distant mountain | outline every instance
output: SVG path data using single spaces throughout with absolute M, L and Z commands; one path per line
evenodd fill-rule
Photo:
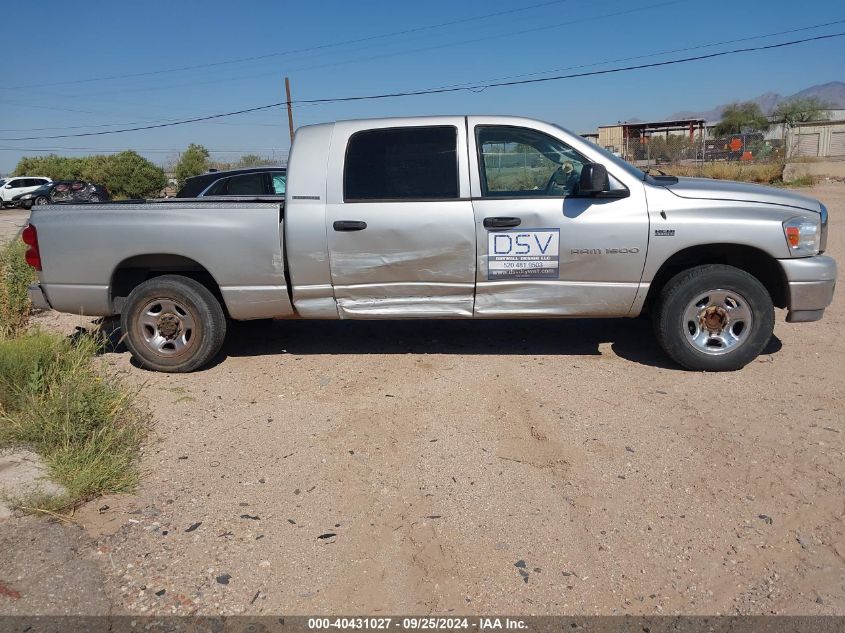
M 822 100 L 833 104 L 840 108 L 845 108 L 845 82 L 836 81 L 810 87 L 795 94 L 793 97 L 816 97 Z
M 838 108 L 845 108 L 845 82 L 836 81 L 812 86 L 786 97 L 776 93 L 768 92 L 751 99 L 738 99 L 738 101 L 752 101 L 759 104 L 764 113 L 769 114 L 783 101 L 796 97 L 815 97 Z M 720 120 L 722 113 L 728 104 L 723 104 L 706 111 L 683 111 L 674 113 L 667 117 L 668 120 L 697 118 L 702 118 L 709 122 Z

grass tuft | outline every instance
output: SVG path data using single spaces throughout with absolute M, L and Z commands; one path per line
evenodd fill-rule
M 11 337 L 23 332 L 28 326 L 31 305 L 27 292 L 28 285 L 35 279 L 35 271 L 25 263 L 24 254 L 27 247 L 22 241 L 16 240 L 0 248 L 0 337 Z
M 817 177 L 809 174 L 798 176 L 798 177 L 794 179 L 789 181 L 785 181 L 783 184 L 790 187 L 805 187 L 814 186 L 817 182 Z
M 146 420 L 133 403 L 134 396 L 117 376 L 101 374 L 91 361 L 100 350 L 101 340 L 95 335 L 85 335 L 71 340 L 57 334 L 35 331 L 13 338 L 0 339 L 0 446 L 27 445 L 41 455 L 51 470 L 54 479 L 68 489 L 67 504 L 72 505 L 101 494 L 130 491 L 137 483 L 139 475 L 136 457 L 146 430 Z M 44 506 L 50 510 L 56 510 L 56 506 Z

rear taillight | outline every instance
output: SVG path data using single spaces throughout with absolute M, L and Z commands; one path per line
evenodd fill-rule
M 26 263 L 38 271 L 42 270 L 41 258 L 38 243 L 38 237 L 35 225 L 27 224 L 22 233 L 22 238 L 25 244 L 29 247 L 25 254 L 25 259 Z

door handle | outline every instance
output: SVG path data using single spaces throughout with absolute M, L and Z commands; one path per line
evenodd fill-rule
M 519 226 L 521 223 L 521 219 L 516 217 L 488 217 L 483 220 L 483 224 L 485 228 L 506 228 Z
M 341 220 L 333 221 L 333 227 L 335 231 L 359 231 L 367 228 L 367 224 L 363 221 Z

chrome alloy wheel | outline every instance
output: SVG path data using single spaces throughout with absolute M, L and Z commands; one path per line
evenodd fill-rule
M 747 300 L 740 294 L 732 290 L 714 289 L 697 295 L 686 307 L 683 318 L 683 327 L 687 340 L 697 351 L 710 355 L 720 355 L 733 351 L 750 337 L 753 321 L 753 315 Z
M 137 322 L 140 333 L 148 347 L 156 353 L 165 356 L 177 356 L 182 354 L 186 351 L 196 342 L 199 332 L 199 327 L 191 313 L 180 303 L 166 298 L 157 298 L 147 303 L 142 310 Z

